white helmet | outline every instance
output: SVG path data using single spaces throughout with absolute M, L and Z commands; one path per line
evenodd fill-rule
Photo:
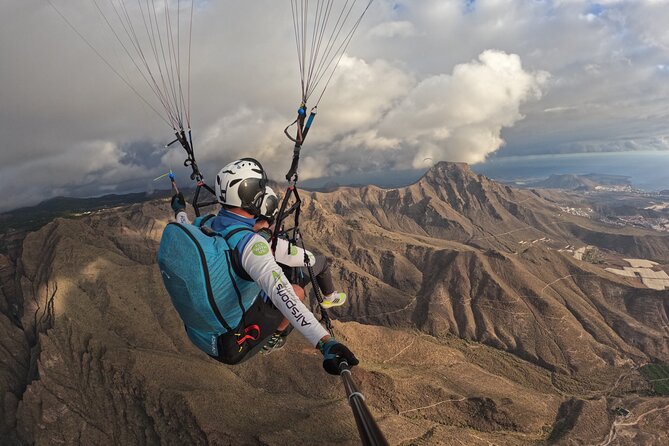
M 260 217 L 265 219 L 272 223 L 278 213 L 279 209 L 279 200 L 277 195 L 271 187 L 267 186 L 265 192 L 265 196 L 262 204 L 260 210 Z
M 252 158 L 242 158 L 227 165 L 220 170 L 217 176 L 215 190 L 218 202 L 226 206 L 235 207 L 239 207 L 251 213 L 255 216 L 260 215 L 260 211 L 265 193 L 267 178 L 264 170 L 259 162 Z

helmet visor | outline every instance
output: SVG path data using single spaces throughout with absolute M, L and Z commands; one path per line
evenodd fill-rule
M 278 212 L 278 204 L 279 206 L 278 198 L 274 195 L 267 195 L 263 204 L 264 211 L 262 217 L 270 221 L 270 225 L 276 216 Z
M 265 193 L 266 180 L 263 178 L 249 178 L 242 180 L 238 188 L 238 192 L 242 205 L 241 207 L 248 210 L 257 215 L 259 214 L 260 207 Z

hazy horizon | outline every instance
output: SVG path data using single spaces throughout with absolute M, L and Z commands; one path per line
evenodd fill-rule
M 611 152 L 564 154 L 551 154 L 528 156 L 494 157 L 483 162 L 470 165 L 473 171 L 485 175 L 494 180 L 507 182 L 533 179 L 544 179 L 554 174 L 606 174 L 628 176 L 634 187 L 649 191 L 657 191 L 669 188 L 669 172 L 665 166 L 669 165 L 669 152 L 649 151 L 639 151 L 635 152 Z M 392 177 L 387 176 L 387 171 L 374 171 L 365 173 L 315 179 L 302 182 L 304 187 L 318 188 L 334 182 L 340 185 L 372 184 L 382 187 L 396 187 L 414 182 L 422 176 L 427 169 L 408 169 L 410 170 L 394 171 Z
M 496 157 L 481 163 L 471 165 L 472 170 L 499 182 L 511 182 L 547 179 L 550 175 L 573 174 L 602 174 L 619 175 L 628 177 L 633 187 L 650 192 L 669 190 L 669 172 L 664 166 L 669 165 L 669 152 L 647 151 L 643 152 L 611 152 L 575 154 L 543 155 L 516 157 Z M 329 186 L 356 186 L 373 185 L 384 188 L 395 188 L 409 185 L 419 180 L 428 168 L 393 171 L 392 177 L 384 170 L 310 179 L 298 182 L 298 187 L 306 189 L 318 189 Z M 167 180 L 156 183 L 150 180 L 146 187 L 124 192 L 109 191 L 96 195 L 86 195 L 85 191 L 80 194 L 58 196 L 66 198 L 95 198 L 111 194 L 152 193 L 159 190 L 166 191 L 170 188 Z M 188 178 L 187 170 L 183 168 L 176 168 L 178 182 L 182 183 L 181 189 L 190 190 L 194 188 Z M 270 174 L 270 179 L 279 182 L 283 181 L 281 172 Z M 2 209 L 0 212 L 9 212 L 26 206 L 18 206 L 10 209 Z

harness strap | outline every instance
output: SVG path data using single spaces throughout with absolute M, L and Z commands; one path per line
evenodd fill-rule
M 226 249 L 225 252 L 228 274 L 236 294 L 239 306 L 242 312 L 242 323 L 245 319 L 246 311 L 244 307 L 241 292 L 234 277 L 233 272 L 243 280 L 251 282 L 251 278 L 241 266 L 241 260 L 239 252 L 235 249 Z M 206 235 L 210 237 L 223 237 L 227 244 L 233 236 L 242 232 L 249 232 L 254 233 L 250 228 L 238 228 L 234 229 L 224 236 L 218 232 L 214 231 L 211 226 L 206 223 L 215 217 L 212 213 L 200 219 L 199 224 L 200 230 Z M 223 324 L 227 331 L 232 331 L 228 324 L 224 321 L 213 301 L 213 296 L 210 296 L 210 302 L 219 321 Z
M 247 228 L 236 228 L 224 236 L 225 240 L 228 241 L 235 235 L 241 232 L 245 232 L 245 231 L 254 233 L 255 232 L 251 229 Z
M 246 311 L 243 304 L 242 297 L 241 293 L 236 282 L 234 278 L 233 273 L 231 266 L 231 259 L 230 252 L 226 250 L 226 256 L 228 260 L 227 264 L 228 268 L 228 273 L 232 283 L 234 289 L 238 299 L 238 304 L 242 312 L 242 321 L 246 320 L 245 319 Z
M 235 248 L 232 255 L 229 258 L 233 271 L 241 278 L 246 281 L 254 281 L 242 267 L 240 254 Z M 245 228 L 238 228 L 231 231 L 226 235 L 224 237 L 226 242 L 235 235 L 241 232 L 250 232 L 255 234 L 251 229 Z
M 201 228 L 205 226 L 206 222 L 210 220 L 216 216 L 213 214 L 208 214 L 200 220 L 199 225 Z

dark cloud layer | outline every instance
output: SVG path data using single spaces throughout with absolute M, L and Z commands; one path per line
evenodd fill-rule
M 669 6 L 665 0 L 628 1 L 512 0 L 463 1 L 433 0 L 377 0 L 370 10 L 321 104 L 319 116 L 304 152 L 302 175 L 306 178 L 377 169 L 421 168 L 432 159 L 475 162 L 490 156 L 668 148 L 669 82 Z M 1 109 L 0 186 L 5 193 L 0 210 L 41 201 L 54 195 L 107 193 L 151 188 L 153 179 L 171 167 L 186 182 L 182 151 L 163 147 L 171 138 L 170 128 L 141 102 L 61 20 L 46 0 L 0 1 L 0 85 Z M 192 111 L 196 149 L 204 174 L 211 177 L 219 166 L 240 154 L 262 158 L 274 178 L 280 178 L 290 162 L 291 146 L 282 133 L 299 104 L 298 78 L 289 2 L 272 0 L 249 1 L 196 1 L 192 72 Z M 120 72 L 139 79 L 87 0 L 52 0 Z

